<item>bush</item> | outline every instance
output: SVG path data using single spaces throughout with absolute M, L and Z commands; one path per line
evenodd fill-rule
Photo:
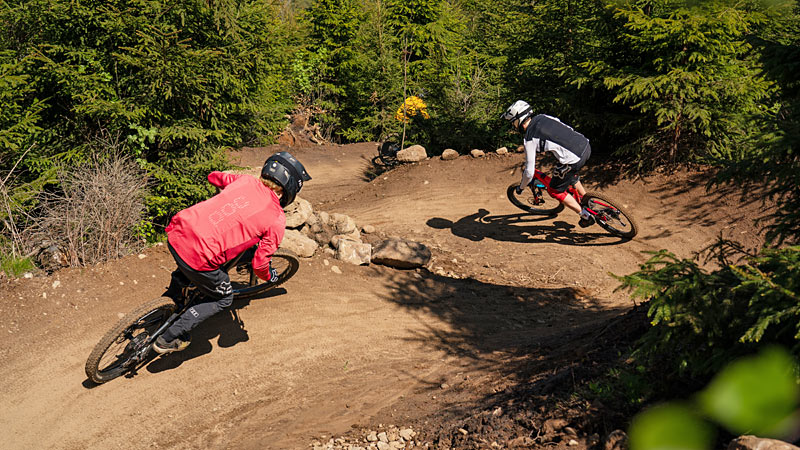
M 650 367 L 658 365 L 659 370 L 702 378 L 712 374 L 737 357 L 750 353 L 767 344 L 780 344 L 797 356 L 800 352 L 800 245 L 781 249 L 763 249 L 759 255 L 745 257 L 741 263 L 733 264 L 729 253 L 719 253 L 721 268 L 710 272 L 701 268 L 697 260 L 680 259 L 666 250 L 657 251 L 636 273 L 617 278 L 623 282 L 619 289 L 631 289 L 633 297 L 649 299 L 649 315 L 652 326 L 638 343 L 634 356 Z M 724 240 L 718 248 L 725 246 Z
M 112 155 L 80 166 L 63 174 L 61 182 L 62 190 L 55 194 L 49 194 L 44 202 L 40 218 L 36 226 L 29 231 L 33 243 L 53 241 L 62 249 L 70 266 L 76 266 L 92 264 L 119 257 L 138 250 L 144 242 L 136 231 L 142 227 L 146 181 L 145 174 L 131 158 L 117 155 Z

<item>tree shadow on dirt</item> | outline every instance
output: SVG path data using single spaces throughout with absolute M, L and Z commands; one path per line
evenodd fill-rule
M 431 218 L 425 223 L 430 227 L 438 229 L 450 229 L 453 235 L 477 242 L 486 239 L 509 242 L 526 243 L 553 243 L 562 245 L 581 246 L 603 246 L 616 245 L 629 241 L 628 239 L 612 236 L 603 231 L 597 232 L 580 231 L 575 225 L 559 220 L 553 221 L 554 216 L 538 216 L 526 214 L 490 215 L 488 210 L 481 208 L 476 213 L 463 217 L 455 222 L 442 218 Z M 593 229 L 600 229 L 596 225 Z
M 610 308 L 598 299 L 582 290 L 568 287 L 552 288 L 538 288 L 497 284 L 470 279 L 449 278 L 424 271 L 416 273 L 398 273 L 387 281 L 388 292 L 394 293 L 385 299 L 410 310 L 434 316 L 447 323 L 446 327 L 429 326 L 407 339 L 421 346 L 457 357 L 467 373 L 492 373 L 491 386 L 470 384 L 467 377 L 444 379 L 422 379 L 411 369 L 406 374 L 419 380 L 423 392 L 436 393 L 443 405 L 436 417 L 425 420 L 440 422 L 445 429 L 447 420 L 455 420 L 500 406 L 508 410 L 506 402 L 511 398 L 532 395 L 547 395 L 565 388 L 574 390 L 592 359 L 601 353 L 610 358 L 618 357 L 620 349 L 608 341 L 628 334 L 631 330 L 618 331 L 615 324 L 631 307 Z M 442 383 L 448 384 L 448 391 L 442 391 Z M 458 437 L 457 426 L 451 430 Z M 466 397 L 458 392 L 470 392 Z
M 764 194 L 764 186 L 743 189 L 740 185 L 732 183 L 720 184 L 708 189 L 709 175 L 705 173 L 695 173 L 672 182 L 662 182 L 648 189 L 649 193 L 660 199 L 659 207 L 654 213 L 643 217 L 646 221 L 663 222 L 665 218 L 675 223 L 675 228 L 658 230 L 655 234 L 639 237 L 644 241 L 657 238 L 668 238 L 687 227 L 718 228 L 720 236 L 736 240 L 745 240 L 750 245 L 759 247 L 775 209 L 774 202 Z

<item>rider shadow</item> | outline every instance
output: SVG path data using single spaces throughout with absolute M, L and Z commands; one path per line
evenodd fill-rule
M 427 225 L 433 228 L 440 229 L 450 228 L 452 233 L 456 236 L 468 239 L 476 242 L 485 239 L 491 239 L 499 241 L 523 243 L 554 243 L 562 245 L 585 246 L 601 246 L 616 245 L 629 241 L 630 239 L 612 236 L 605 232 L 576 232 L 577 226 L 560 220 L 549 222 L 554 216 L 540 216 L 527 214 L 489 215 L 489 211 L 482 208 L 475 213 L 464 217 L 455 222 L 442 218 L 432 218 L 427 221 Z M 548 220 L 547 224 L 535 224 Z
M 176 368 L 185 362 L 211 352 L 213 348 L 212 340 L 217 337 L 217 347 L 228 348 L 249 340 L 249 336 L 244 323 L 239 316 L 238 311 L 249 305 L 252 300 L 268 298 L 287 293 L 284 288 L 276 288 L 263 293 L 256 297 L 244 299 L 235 299 L 230 307 L 207 319 L 191 332 L 191 344 L 185 350 L 164 355 L 157 357 L 144 367 L 151 373 L 158 373 Z

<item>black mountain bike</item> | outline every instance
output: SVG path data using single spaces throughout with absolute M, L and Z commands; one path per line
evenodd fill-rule
M 372 163 L 376 166 L 387 168 L 393 167 L 402 163 L 397 158 L 397 154 L 401 149 L 398 143 L 390 141 L 385 141 L 380 144 L 378 148 L 378 155 L 372 159 Z
M 152 343 L 185 311 L 202 297 L 196 286 L 187 286 L 183 291 L 184 303 L 180 307 L 169 297 L 160 297 L 142 305 L 126 315 L 111 329 L 107 332 L 94 348 L 87 360 L 85 370 L 87 377 L 92 381 L 99 384 L 107 382 L 124 374 L 133 373 L 158 355 L 152 348 Z M 291 278 L 298 270 L 299 262 L 296 256 L 289 251 L 280 249 L 272 256 L 271 265 L 279 274 L 276 282 L 265 282 L 256 276 L 250 263 L 254 247 L 247 250 L 220 268 L 229 273 L 234 291 L 234 300 L 254 297 L 276 287 Z

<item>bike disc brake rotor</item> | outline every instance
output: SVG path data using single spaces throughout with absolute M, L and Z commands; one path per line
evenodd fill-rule
M 596 218 L 599 221 L 615 229 L 624 229 L 629 226 L 624 217 L 616 208 L 598 205 L 594 202 L 590 202 L 589 207 L 597 213 Z

